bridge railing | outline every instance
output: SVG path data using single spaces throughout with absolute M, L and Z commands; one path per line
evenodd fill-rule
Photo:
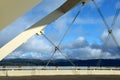
M 0 66 L 0 71 L 3 70 L 120 70 L 120 67 L 95 67 L 91 66 L 93 67 L 89 66 L 91 67 L 85 66 L 79 66 L 75 67 L 69 66 L 50 66 L 46 67 L 42 66 Z

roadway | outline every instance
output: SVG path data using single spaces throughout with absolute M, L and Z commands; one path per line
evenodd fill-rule
M 120 76 L 118 75 L 119 76 L 115 75 L 114 76 L 108 75 L 104 76 L 106 75 L 65 75 L 63 76 L 30 76 L 24 77 L 26 76 L 16 77 L 0 77 L 0 80 L 120 80 Z

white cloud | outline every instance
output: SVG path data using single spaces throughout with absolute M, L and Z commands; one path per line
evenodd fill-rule
M 110 53 L 107 52 L 102 53 L 102 50 L 100 49 L 91 48 L 91 47 L 85 47 L 85 48 L 79 50 L 81 50 L 86 53 L 84 53 L 86 56 L 85 59 L 99 59 L 102 58 L 102 59 L 107 59 L 107 58 L 110 58 L 111 56 Z M 103 54 L 105 54 L 103 55 Z M 83 59 L 84 59 L 84 58 Z
M 96 46 L 92 45 L 88 44 L 88 43 L 85 39 L 84 37 L 79 37 L 78 39 L 72 42 L 70 42 L 70 44 L 65 45 L 63 49 L 63 50 L 65 53 L 66 54 L 70 57 L 68 58 L 77 59 L 100 59 L 98 58 L 107 59 L 111 59 L 120 58 L 120 54 L 119 54 L 117 49 L 115 49 L 117 48 L 113 46 L 112 42 L 108 42 L 108 45 L 110 45 L 111 43 L 112 47 L 106 46 L 105 50 L 103 51 L 104 48 L 102 44 L 101 46 L 97 44 L 94 45 Z M 106 36 L 105 32 L 103 37 L 105 38 Z M 119 30 L 118 32 L 120 32 Z
M 23 52 L 21 51 L 16 51 L 12 53 L 5 58 L 9 59 L 13 59 L 22 57 Z
M 43 51 L 50 52 L 52 47 L 51 46 L 49 42 L 45 39 L 42 37 L 38 36 L 34 36 L 26 42 L 22 47 L 26 50 L 34 52 L 34 51 L 37 52 L 42 52 Z
M 85 37 L 80 37 L 78 38 L 74 41 L 71 42 L 65 46 L 63 47 L 70 49 L 74 49 L 84 47 L 89 45 L 88 42 L 83 38 Z
M 120 55 L 112 55 L 112 53 L 105 51 L 106 52 L 102 52 L 102 49 L 90 48 L 92 47 L 88 46 L 86 47 L 77 49 L 73 49 L 66 51 L 66 55 L 67 54 L 69 58 L 74 59 L 84 59 L 82 60 L 89 59 L 112 59 L 119 58 L 120 56 Z
M 41 59 L 45 58 L 45 59 L 49 57 L 51 52 L 53 51 L 53 47 L 47 40 L 40 36 L 39 37 L 38 39 L 37 36 L 34 36 L 30 39 L 24 44 L 9 55 L 8 54 L 7 58 L 32 58 L 36 59 L 34 58 Z

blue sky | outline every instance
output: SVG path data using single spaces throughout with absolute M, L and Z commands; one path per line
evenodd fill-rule
M 106 59 L 110 58 L 114 59 L 116 58 L 120 58 L 120 52 L 114 42 L 110 36 L 110 38 L 104 52 L 101 51 L 103 50 L 102 48 L 104 44 L 105 40 L 105 39 L 107 36 L 107 31 L 106 27 L 103 22 L 93 3 L 91 2 L 90 2 L 85 5 L 80 14 L 62 43 L 62 45 L 60 47 L 64 54 L 70 58 L 75 59 L 95 59 L 100 58 L 101 55 L 105 55 L 101 57 Z M 7 43 L 9 41 L 20 33 L 24 31 L 24 30 L 43 18 L 45 16 L 54 10 L 58 7 L 63 3 L 66 1 L 64 0 L 43 0 L 42 3 L 40 3 L 24 15 L 22 16 L 12 23 L 10 25 L 0 32 L 0 47 L 1 47 Z M 45 59 L 49 59 L 54 49 L 53 45 L 52 45 L 42 36 L 33 36 L 32 38 L 28 40 L 25 44 L 21 46 L 9 55 L 7 58 L 26 58 Z M 45 29 L 45 35 L 47 35 L 51 41 L 52 41 L 57 45 L 61 39 L 64 33 L 67 29 L 72 20 L 79 9 L 81 5 L 79 5 L 77 6 L 66 14 L 54 22 L 48 25 Z M 104 16 L 109 25 L 111 25 L 116 9 L 120 7 L 119 4 L 120 4 L 119 0 L 96 0 L 96 1 Z M 118 44 L 120 44 L 119 40 L 120 40 L 119 36 L 120 32 L 120 28 L 119 23 L 120 16 L 119 15 L 115 25 L 113 29 L 113 33 L 118 42 Z M 58 53 L 60 52 L 56 52 L 56 54 L 54 56 L 55 59 L 64 58 Z

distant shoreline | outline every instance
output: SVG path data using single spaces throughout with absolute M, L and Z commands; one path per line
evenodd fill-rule
M 84 60 L 77 60 L 71 59 L 72 62 L 77 66 L 101 66 L 105 67 L 103 66 L 110 67 L 108 66 L 113 67 L 120 67 L 120 59 L 100 59 L 102 60 L 98 59 Z M 48 60 L 33 59 L 6 59 L 1 61 L 0 62 L 0 66 L 45 66 L 48 61 Z M 51 66 L 74 66 L 72 65 L 66 60 L 62 59 L 57 59 L 59 60 L 51 60 L 50 64 L 48 65 Z

